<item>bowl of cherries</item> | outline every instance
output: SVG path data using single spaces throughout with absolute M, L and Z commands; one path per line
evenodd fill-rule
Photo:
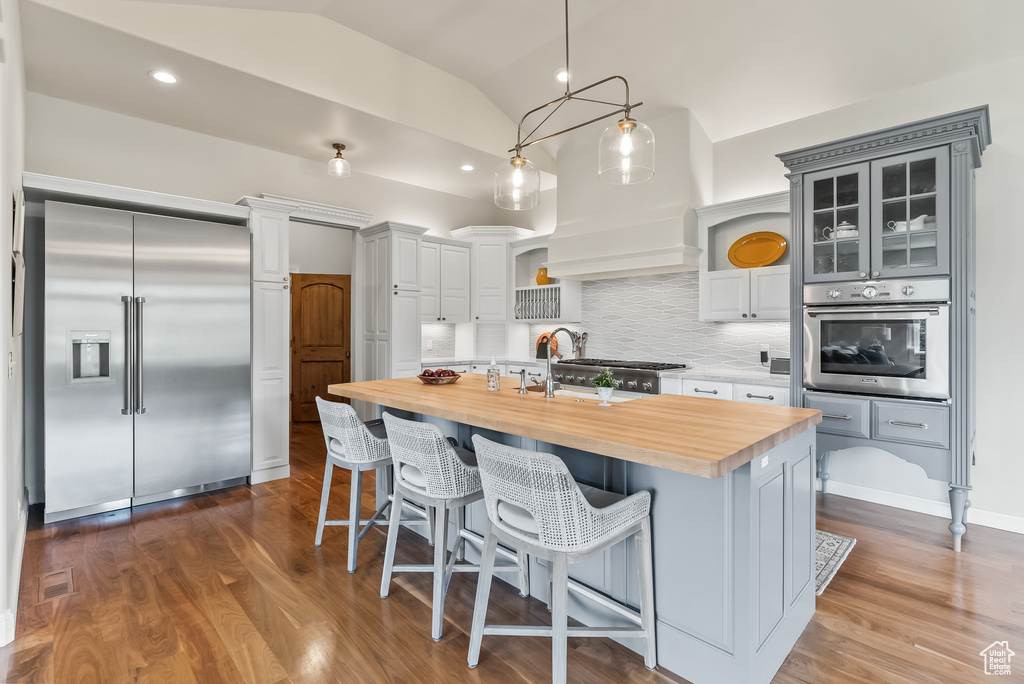
M 431 385 L 443 385 L 455 383 L 461 375 L 453 371 L 446 369 L 431 370 L 427 369 L 417 376 L 423 383 Z

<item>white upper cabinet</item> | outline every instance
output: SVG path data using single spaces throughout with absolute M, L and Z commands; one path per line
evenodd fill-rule
M 789 303 L 790 282 L 789 243 L 791 231 L 789 213 L 789 192 L 768 195 L 703 207 L 697 210 L 699 237 L 701 250 L 699 274 L 699 319 L 703 321 L 787 320 L 790 316 Z
M 508 242 L 503 239 L 490 239 L 475 243 L 473 249 L 474 264 L 473 309 L 475 319 L 483 321 L 504 321 L 508 319 Z
M 418 291 L 420 287 L 420 256 L 421 238 L 419 234 L 394 231 L 391 238 L 393 242 L 391 249 L 391 267 L 392 289 L 399 290 Z
M 422 321 L 426 323 L 442 322 L 449 323 L 462 323 L 470 321 L 470 246 L 428 239 L 423 241 L 420 252 Z
M 252 210 L 250 225 L 253 238 L 252 263 L 252 280 L 264 282 L 287 282 L 289 278 L 289 213 L 285 211 L 274 211 L 260 208 Z
M 474 322 L 506 322 L 511 319 L 510 304 L 511 279 L 510 270 L 510 241 L 530 237 L 534 231 L 510 226 L 469 226 L 452 231 L 451 236 L 458 240 L 465 240 L 471 243 L 471 317 Z

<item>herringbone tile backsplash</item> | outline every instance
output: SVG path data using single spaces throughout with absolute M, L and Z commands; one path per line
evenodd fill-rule
M 705 323 L 699 321 L 698 274 L 694 272 L 592 281 L 584 281 L 582 289 L 583 322 L 565 327 L 588 332 L 587 355 L 593 358 L 612 358 L 646 361 L 685 361 L 693 367 L 742 370 L 760 367 L 759 356 L 761 343 L 769 344 L 771 357 L 789 357 L 789 323 L 752 321 L 731 323 Z M 552 326 L 531 325 L 530 339 L 534 340 Z

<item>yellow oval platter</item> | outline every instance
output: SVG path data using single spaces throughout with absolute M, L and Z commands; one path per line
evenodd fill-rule
M 728 250 L 728 258 L 731 263 L 740 268 L 750 268 L 766 266 L 773 263 L 783 256 L 787 247 L 787 239 L 778 233 L 766 231 L 762 231 L 749 234 L 737 240 Z

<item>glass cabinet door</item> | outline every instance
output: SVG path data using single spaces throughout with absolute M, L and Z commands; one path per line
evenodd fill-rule
M 872 161 L 872 254 L 871 259 L 872 277 L 900 277 L 923 275 L 944 275 L 949 273 L 948 232 L 948 148 L 938 148 Z
M 868 218 L 869 164 L 865 163 L 804 175 L 804 270 L 806 282 L 814 282 L 858 279 L 867 275 L 869 252 Z

